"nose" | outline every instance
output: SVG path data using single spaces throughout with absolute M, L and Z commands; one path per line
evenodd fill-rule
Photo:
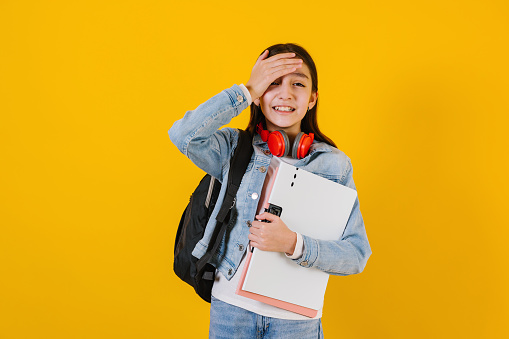
M 284 100 L 290 99 L 292 96 L 292 90 L 291 85 L 282 83 L 279 87 L 279 94 L 278 92 L 279 99 Z

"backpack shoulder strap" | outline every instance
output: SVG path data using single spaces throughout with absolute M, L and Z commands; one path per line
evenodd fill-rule
M 230 161 L 230 167 L 227 184 L 226 194 L 216 220 L 217 220 L 216 226 L 209 243 L 206 253 L 197 261 L 196 266 L 197 272 L 201 272 L 208 263 L 212 256 L 217 250 L 225 234 L 228 224 L 225 220 L 230 214 L 235 202 L 235 197 L 241 182 L 243 176 L 246 170 L 252 155 L 252 139 L 250 134 L 243 130 L 239 130 L 239 139 L 233 156 Z M 213 276 L 208 275 L 202 277 L 205 279 L 212 280 Z
M 235 203 L 235 198 L 243 176 L 244 175 L 251 158 L 252 152 L 252 140 L 250 135 L 247 131 L 239 130 L 239 136 L 237 145 L 232 158 L 231 157 L 226 193 L 222 206 L 216 218 L 217 221 L 224 222 L 226 216 Z

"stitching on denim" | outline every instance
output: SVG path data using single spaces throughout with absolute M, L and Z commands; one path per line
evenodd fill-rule
M 235 100 L 231 94 L 230 95 L 229 90 L 228 90 L 223 91 L 227 94 L 230 99 L 230 101 L 233 107 L 234 106 L 235 108 Z M 233 91 L 234 93 L 236 92 L 234 91 Z
M 314 266 L 315 262 L 318 260 L 319 252 L 320 248 L 319 243 L 317 239 L 313 239 L 314 244 L 315 242 L 316 251 L 316 255 L 312 263 L 311 263 L 308 261 L 310 264 L 309 268 L 310 267 Z M 310 255 L 312 254 L 311 252 Z
M 239 131 L 238 129 L 234 129 L 230 135 L 230 145 L 231 143 L 230 151 L 227 159 L 231 159 L 232 156 L 235 150 L 238 145 L 238 140 L 240 137 Z M 230 161 L 226 161 L 222 168 L 223 178 L 225 173 L 226 174 L 227 169 L 229 174 L 229 171 Z
M 318 152 L 319 153 L 324 153 L 322 152 L 328 153 L 332 152 L 332 149 L 321 146 L 322 147 L 317 147 L 313 149 L 309 152 L 308 156 L 310 156 Z
M 316 265 L 316 267 L 325 272 L 335 274 L 339 274 L 348 275 L 355 274 L 355 273 L 350 272 L 343 270 L 333 270 L 335 269 L 328 270 L 324 269 L 326 268 L 321 267 L 318 265 Z M 355 257 L 357 260 L 357 265 L 353 265 L 359 267 L 360 267 L 361 259 L 360 261 L 359 253 L 351 242 L 346 239 L 344 240 L 340 240 L 346 242 L 351 246 L 354 248 L 355 256 Z
M 207 247 L 208 246 L 204 245 L 202 241 L 200 240 L 197 244 L 194 250 L 193 251 L 193 253 L 195 249 L 196 251 L 197 249 L 199 257 L 196 258 L 201 258 L 206 251 Z M 193 255 L 194 257 L 194 254 Z
M 342 175 L 340 183 L 346 186 L 347 182 L 346 182 L 348 178 L 348 174 L 351 170 L 352 169 L 352 165 L 350 159 L 348 159 L 348 165 L 345 170 L 343 174 Z
M 317 267 L 319 266 L 314 264 L 318 261 L 319 261 L 320 251 L 320 246 L 318 240 L 316 240 L 317 249 L 317 253 L 315 261 L 313 262 L 313 266 L 317 266 Z
M 341 181 L 343 178 L 343 176 L 339 175 L 332 175 L 320 173 L 316 173 L 315 171 L 315 174 L 320 176 L 326 179 L 333 181 L 337 183 L 341 183 Z
M 222 110 L 220 110 L 211 115 L 208 119 L 205 119 L 199 127 L 194 130 L 194 133 L 190 134 L 186 140 L 185 144 L 184 145 L 183 153 L 187 156 L 188 155 L 187 150 L 190 142 L 194 137 L 197 134 L 204 128 L 209 124 L 209 122 L 216 118 L 219 115 L 232 109 L 234 109 L 237 114 L 238 111 L 236 105 L 235 107 L 235 102 L 228 90 L 223 90 L 225 91 L 221 92 L 226 94 L 230 100 L 231 104 L 231 106 L 227 107 Z
M 227 111 L 230 108 L 226 108 L 226 109 L 219 111 L 218 111 L 214 114 L 210 116 L 209 117 L 209 118 L 204 120 L 200 126 L 194 130 L 194 133 L 190 134 L 187 140 L 185 147 L 186 155 L 187 153 L 187 149 L 190 142 L 194 137 L 197 134 L 210 123 L 210 121 L 214 120 L 217 116 L 218 115 L 223 113 Z

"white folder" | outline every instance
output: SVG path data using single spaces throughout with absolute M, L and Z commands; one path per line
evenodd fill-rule
M 341 238 L 357 195 L 355 190 L 326 179 L 286 163 L 280 162 L 265 207 L 274 206 L 281 208 L 280 218 L 291 230 L 317 239 L 328 240 L 337 240 Z M 282 253 L 262 251 L 254 248 L 248 255 L 243 273 L 236 293 L 254 299 L 310 317 L 316 316 L 318 310 L 322 308 L 329 274 L 313 267 L 307 268 L 298 265 Z

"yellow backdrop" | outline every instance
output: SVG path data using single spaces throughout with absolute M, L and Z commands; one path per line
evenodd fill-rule
M 362 275 L 330 278 L 323 318 L 326 338 L 508 338 L 509 298 L 507 201 L 509 82 L 508 23 L 509 7 L 506 1 L 255 1 L 24 1 L 4 0 L 0 2 L 0 338 L 206 338 L 208 331 L 208 306 L 172 273 L 173 242 L 180 215 L 202 173 L 171 144 L 166 131 L 186 112 L 227 87 L 247 81 L 256 56 L 272 43 L 297 42 L 309 50 L 317 64 L 320 82 L 319 124 L 352 160 L 362 211 L 373 253 Z M 231 126 L 245 127 L 248 111 L 232 121 Z

